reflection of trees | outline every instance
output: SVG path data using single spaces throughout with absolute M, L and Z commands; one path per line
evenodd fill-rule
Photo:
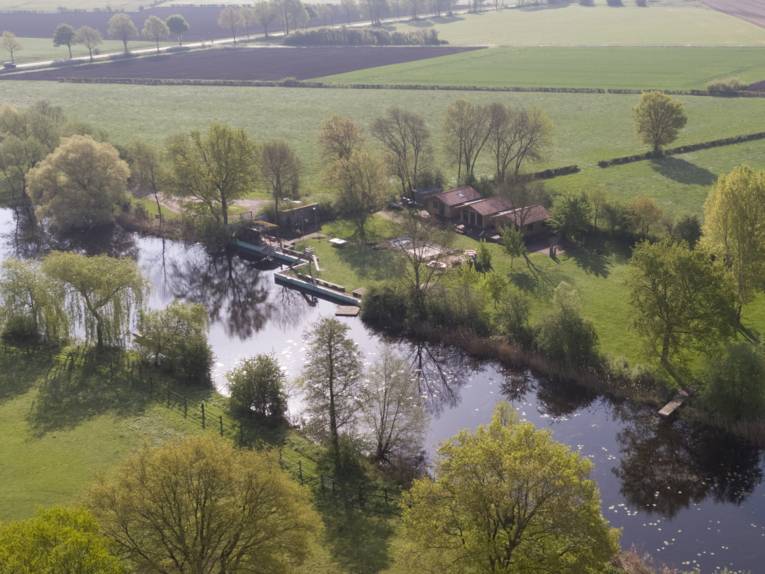
M 431 344 L 419 342 L 403 342 L 402 347 L 402 354 L 408 360 L 417 379 L 420 393 L 424 397 L 426 410 L 431 414 L 438 414 L 446 407 L 453 408 L 459 403 L 460 389 L 466 382 L 468 377 L 476 368 L 475 362 L 457 348 Z
M 671 518 L 680 510 L 709 496 L 720 502 L 740 504 L 762 480 L 759 450 L 745 441 L 715 428 L 679 421 L 671 424 L 659 418 L 652 409 L 637 407 L 625 403 L 614 408 L 615 413 L 625 424 L 617 437 L 622 454 L 620 465 L 613 471 L 622 482 L 621 492 L 631 503 L 644 509 Z
M 116 226 L 102 226 L 85 231 L 73 232 L 65 234 L 53 234 L 48 237 L 48 246 L 51 250 L 80 252 L 89 255 L 106 255 L 114 257 L 128 257 L 136 259 L 138 254 L 138 250 L 135 240 L 135 234 L 115 225 Z
M 509 370 L 504 371 L 505 379 L 502 384 L 501 390 L 505 398 L 511 402 L 520 402 L 531 390 L 536 390 L 538 407 L 540 413 L 556 417 L 564 416 L 586 407 L 595 399 L 597 395 L 582 387 L 570 382 L 559 380 L 537 380 L 530 371 L 520 372 Z

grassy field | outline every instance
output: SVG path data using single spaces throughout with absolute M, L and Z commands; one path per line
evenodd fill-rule
M 114 1 L 108 0 L 0 0 L 0 11 L 22 11 L 53 12 L 58 11 L 61 7 L 71 10 L 89 10 L 104 9 L 109 7 L 116 11 L 119 10 L 132 10 L 137 9 L 141 6 L 148 6 L 150 3 L 144 0 L 118 0 Z
M 16 53 L 16 62 L 20 63 L 51 60 L 68 59 L 68 49 L 65 47 L 54 47 L 51 39 L 39 38 L 22 37 L 18 39 L 22 46 L 21 50 Z M 98 48 L 99 53 L 123 52 L 123 47 L 122 42 L 113 40 L 105 40 Z M 131 41 L 128 46 L 132 49 L 139 49 L 152 48 L 156 45 L 152 42 L 138 41 Z M 72 53 L 74 57 L 83 56 L 88 56 L 88 51 L 83 45 L 72 45 Z M 7 55 L 4 53 L 2 57 L 6 59 Z
M 424 20 L 397 25 L 398 30 L 408 31 L 434 28 L 438 30 L 441 38 L 452 44 L 461 45 L 548 46 L 728 46 L 765 46 L 765 30 L 743 20 L 700 6 L 653 6 L 649 8 L 638 8 L 630 1 L 625 1 L 625 7 L 611 8 L 600 4 L 594 7 L 582 7 L 575 3 L 562 7 L 517 9 Z
M 670 47 L 564 48 L 556 47 L 519 48 L 499 47 L 395 65 L 376 67 L 322 78 L 327 82 L 438 85 L 557 87 L 703 89 L 712 81 L 735 77 L 746 83 L 753 83 L 765 79 L 765 48 L 704 48 Z

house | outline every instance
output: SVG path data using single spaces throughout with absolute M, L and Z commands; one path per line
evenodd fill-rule
M 493 216 L 513 209 L 513 205 L 509 200 L 502 197 L 492 197 L 469 202 L 459 207 L 459 221 L 467 226 L 484 230 L 493 227 Z
M 441 218 L 450 220 L 459 215 L 459 207 L 469 202 L 481 199 L 481 195 L 473 188 L 468 185 L 463 187 L 455 188 L 428 196 L 425 200 L 425 207 L 431 214 Z
M 282 210 L 279 215 L 279 224 L 282 229 L 299 235 L 317 229 L 320 223 L 320 219 L 318 211 L 319 206 L 317 202 L 288 209 Z
M 512 225 L 521 230 L 525 236 L 531 236 L 536 235 L 546 230 L 546 222 L 551 218 L 546 208 L 541 205 L 536 204 L 528 206 L 513 209 L 494 215 L 492 224 L 497 230 L 504 226 Z

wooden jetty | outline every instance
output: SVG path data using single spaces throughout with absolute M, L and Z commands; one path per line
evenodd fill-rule
M 686 391 L 680 391 L 677 395 L 658 411 L 658 414 L 663 417 L 667 418 L 671 416 L 682 406 L 689 395 Z

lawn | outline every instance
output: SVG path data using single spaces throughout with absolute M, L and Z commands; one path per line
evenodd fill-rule
M 63 107 L 69 116 L 104 130 L 115 143 L 124 143 L 139 137 L 160 145 L 169 135 L 193 129 L 203 129 L 215 120 L 244 128 L 258 143 L 270 139 L 285 139 L 294 146 L 305 167 L 305 190 L 312 194 L 321 189 L 323 166 L 317 144 L 321 123 L 332 114 L 349 115 L 366 127 L 388 107 L 397 106 L 422 114 L 433 133 L 436 159 L 448 179 L 455 176 L 443 153 L 441 125 L 446 107 L 459 98 L 482 103 L 497 101 L 523 106 L 536 106 L 548 112 L 554 126 L 553 141 L 548 160 L 538 167 L 558 166 L 576 163 L 582 166 L 594 165 L 598 160 L 645 150 L 633 132 L 632 110 L 639 98 L 635 95 L 469 93 L 454 91 L 367 90 L 182 86 L 134 86 L 99 84 L 88 85 L 45 82 L 0 81 L 0 102 L 23 106 L 44 99 Z M 682 144 L 765 130 L 765 100 L 698 97 L 681 97 L 690 120 L 677 143 Z M 490 174 L 490 161 L 487 153 L 479 169 L 486 175 Z
M 599 1 L 596 7 L 582 7 L 575 3 L 560 7 L 515 9 L 416 21 L 395 26 L 398 30 L 407 31 L 435 28 L 442 39 L 457 45 L 556 46 L 761 46 L 765 45 L 765 29 L 729 15 L 699 6 L 664 5 L 639 8 L 630 0 L 625 0 L 625 7 L 612 8 Z
M 765 79 L 765 48 L 618 47 L 614 48 L 573 48 L 551 47 L 519 48 L 498 47 L 406 63 L 371 68 L 321 78 L 325 81 L 345 84 L 356 83 L 489 86 L 608 88 L 655 89 L 703 89 L 712 81 L 735 78 L 747 83 L 754 83 Z
M 21 37 L 17 38 L 23 47 L 18 51 L 15 58 L 17 63 L 22 63 L 51 60 L 68 59 L 68 49 L 64 46 L 55 48 L 51 39 L 41 38 Z M 122 41 L 105 40 L 98 48 L 98 53 L 123 52 L 123 46 Z M 152 48 L 156 45 L 152 42 L 136 41 L 131 41 L 128 47 L 134 50 Z M 72 45 L 72 51 L 73 57 L 88 56 L 88 50 L 83 45 Z M 2 58 L 7 58 L 7 53 L 4 52 Z

